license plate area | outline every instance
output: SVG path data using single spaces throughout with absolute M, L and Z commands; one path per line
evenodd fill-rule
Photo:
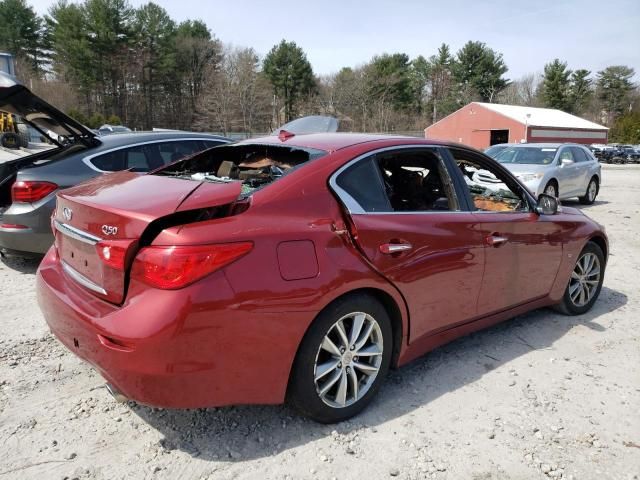
M 102 280 L 100 260 L 97 254 L 95 245 L 89 244 L 70 237 L 62 233 L 58 232 L 58 250 L 60 258 L 69 266 L 98 285 L 102 285 Z

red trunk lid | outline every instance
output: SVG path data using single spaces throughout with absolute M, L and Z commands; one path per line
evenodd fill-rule
M 56 230 L 56 245 L 63 267 L 69 276 L 97 295 L 115 303 L 121 303 L 124 299 L 127 270 L 139 247 L 138 243 L 144 231 L 151 222 L 180 210 L 217 206 L 231 203 L 239 197 L 242 183 L 208 184 L 191 180 L 153 175 L 141 175 L 129 172 L 118 172 L 104 175 L 72 188 L 61 191 L 58 195 L 54 221 Z M 197 190 L 203 193 L 196 195 L 197 202 L 184 201 Z

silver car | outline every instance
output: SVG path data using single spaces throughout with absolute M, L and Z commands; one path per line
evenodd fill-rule
M 593 204 L 597 196 L 601 183 L 601 166 L 590 150 L 583 145 L 560 143 L 536 143 L 534 144 L 515 144 L 488 152 L 494 159 L 502 164 L 519 178 L 536 197 L 542 192 L 562 199 L 577 197 L 582 204 Z M 492 178 L 482 178 L 481 180 L 490 186 Z

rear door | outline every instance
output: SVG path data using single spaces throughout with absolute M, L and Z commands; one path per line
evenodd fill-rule
M 557 162 L 558 168 L 559 198 L 566 198 L 575 195 L 578 190 L 581 173 L 581 167 L 576 161 L 572 147 L 566 146 L 561 148 L 559 153 Z M 569 160 L 574 163 L 563 165 L 562 160 Z
M 395 285 L 405 298 L 411 317 L 410 341 L 472 319 L 476 314 L 476 303 L 480 288 L 484 265 L 484 248 L 481 234 L 469 229 L 473 214 L 463 211 L 439 149 L 427 147 L 398 147 L 366 155 L 351 162 L 333 176 L 331 185 L 349 211 L 351 221 L 356 230 L 355 241 L 371 266 Z
M 484 316 L 514 307 L 545 296 L 550 292 L 562 258 L 562 229 L 551 216 L 539 215 L 535 213 L 520 185 L 496 164 L 485 157 L 465 149 L 449 148 L 450 152 L 458 166 L 457 174 L 461 173 L 468 193 L 472 219 L 469 223 L 469 228 L 483 239 L 486 251 L 484 275 L 478 301 L 478 315 Z M 499 188 L 494 186 L 490 189 L 476 181 L 471 171 L 486 170 L 502 181 Z
M 590 157 L 587 154 L 581 147 L 571 147 L 577 167 L 576 188 L 577 195 L 585 195 L 587 190 L 587 186 L 591 177 L 591 168 L 593 164 Z

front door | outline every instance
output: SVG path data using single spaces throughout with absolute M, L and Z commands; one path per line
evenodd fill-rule
M 351 220 L 356 230 L 355 239 L 362 253 L 371 266 L 397 287 L 404 297 L 410 313 L 410 342 L 429 334 L 468 321 L 476 316 L 476 305 L 483 275 L 485 250 L 481 232 L 470 229 L 472 213 L 463 211 L 439 150 L 435 147 L 393 149 L 369 156 L 348 167 L 336 177 L 334 187 L 349 210 Z
M 521 187 L 512 178 L 493 163 L 478 154 L 467 150 L 451 148 L 450 151 L 458 165 L 470 197 L 473 219 L 472 230 L 482 237 L 485 243 L 485 271 L 478 301 L 478 315 L 483 316 L 498 312 L 545 296 L 550 292 L 560 264 L 562 255 L 561 228 L 549 217 L 535 213 Z M 489 187 L 473 181 L 478 171 L 487 171 L 503 182 Z

